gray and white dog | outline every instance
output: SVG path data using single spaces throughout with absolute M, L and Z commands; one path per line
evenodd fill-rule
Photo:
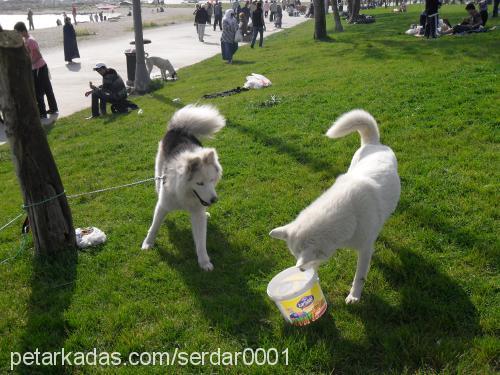
M 174 68 L 168 59 L 164 59 L 159 57 L 153 56 L 149 57 L 149 56 L 146 52 L 145 57 L 145 61 L 149 76 L 154 66 L 159 68 L 161 72 L 161 76 L 163 80 L 167 80 L 167 70 L 172 79 L 174 79 L 178 76 Z
M 217 201 L 217 196 L 215 188 L 222 175 L 222 168 L 219 162 L 217 153 L 214 148 L 206 148 L 201 145 L 200 138 L 212 136 L 225 126 L 225 119 L 216 108 L 208 105 L 188 105 L 175 113 L 170 121 L 164 138 L 160 141 L 155 164 L 156 189 L 158 197 L 152 224 L 142 245 L 143 251 L 153 247 L 158 231 L 167 213 L 174 210 L 188 210 L 191 214 L 192 231 L 200 267 L 204 270 L 209 271 L 213 270 L 213 266 L 207 253 L 206 246 L 207 218 L 206 208 Z

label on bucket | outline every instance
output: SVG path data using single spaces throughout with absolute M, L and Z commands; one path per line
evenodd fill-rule
M 327 306 L 324 296 L 320 288 L 318 283 L 315 283 L 312 288 L 303 294 L 293 299 L 278 302 L 280 303 L 283 312 L 285 312 L 293 325 L 306 325 L 322 316 L 326 310 Z

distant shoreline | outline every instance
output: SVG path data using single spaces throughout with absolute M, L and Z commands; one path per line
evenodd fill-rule
M 133 30 L 133 17 L 127 15 L 129 10 L 128 7 L 115 8 L 115 13 L 122 16 L 114 22 L 107 21 L 101 22 L 79 22 L 75 28 L 77 35 L 78 43 L 86 43 L 109 39 L 126 34 L 130 34 Z M 156 12 L 156 8 L 147 6 L 143 7 L 142 12 L 143 26 L 145 30 L 174 24 L 188 22 L 194 20 L 193 14 L 194 5 L 191 7 L 167 7 L 165 12 Z M 36 18 L 35 19 L 35 30 L 30 32 L 38 42 L 43 51 L 49 48 L 61 48 L 63 43 L 62 27 L 57 27 L 54 22 L 54 27 L 37 29 Z M 54 8 L 56 9 L 45 10 L 45 13 L 34 11 L 35 14 L 61 14 L 65 11 L 71 19 L 71 8 Z M 89 7 L 85 9 L 78 10 L 78 14 L 82 15 L 86 13 L 97 13 L 98 9 Z M 27 22 L 25 13 L 17 11 L 9 14 L 20 14 L 19 21 Z M 3 14 L 8 15 L 5 11 Z

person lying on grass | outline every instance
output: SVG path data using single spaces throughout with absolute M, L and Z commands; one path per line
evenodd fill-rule
M 483 22 L 480 13 L 476 9 L 473 3 L 469 3 L 465 8 L 469 15 L 469 17 L 464 19 L 461 24 L 453 26 L 452 28 L 445 32 L 442 32 L 443 35 L 465 33 L 477 30 L 483 25 Z

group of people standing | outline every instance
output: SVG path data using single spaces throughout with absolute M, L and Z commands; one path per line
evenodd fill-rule
M 266 29 L 265 21 L 266 15 L 262 1 L 246 1 L 243 6 L 236 0 L 231 7 L 223 13 L 222 3 L 217 0 L 213 3 L 209 2 L 202 6 L 197 4 L 194 12 L 195 18 L 195 25 L 199 41 L 204 43 L 205 28 L 207 24 L 212 24 L 212 16 L 214 17 L 213 24 L 213 30 L 215 31 L 218 25 L 222 32 L 221 41 L 222 58 L 230 65 L 233 61 L 233 57 L 238 48 L 238 43 L 246 39 L 251 42 L 251 48 L 254 48 L 258 36 L 259 38 L 259 47 L 263 47 L 263 34 Z M 275 11 L 273 14 L 273 19 L 277 20 L 279 15 L 279 27 L 281 27 L 281 20 L 282 12 Z M 281 6 L 278 4 L 277 9 L 281 10 Z M 249 31 L 250 20 L 252 27 Z M 276 4 L 274 0 L 271 3 Z

